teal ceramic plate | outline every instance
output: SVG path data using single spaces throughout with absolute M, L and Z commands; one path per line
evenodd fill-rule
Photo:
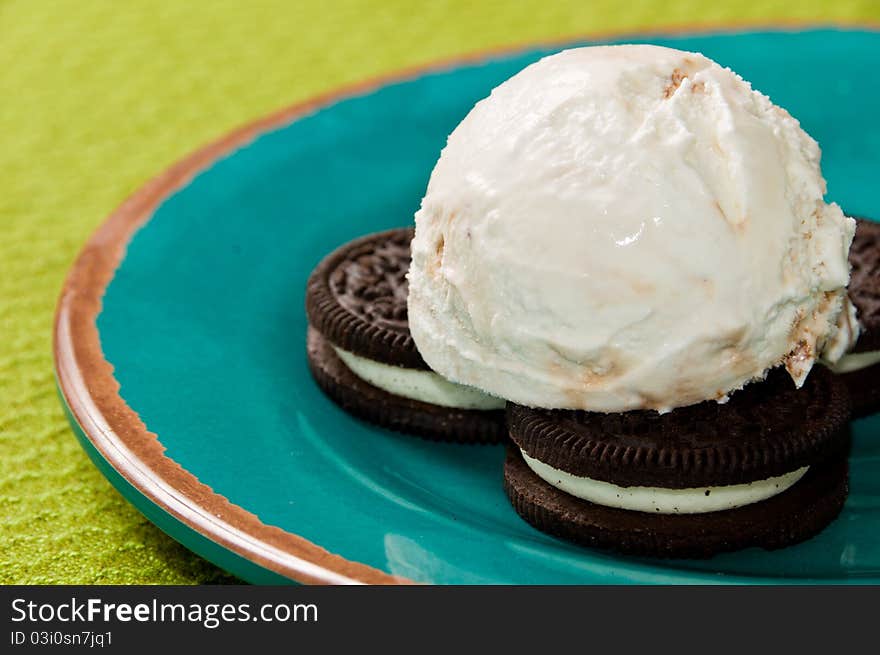
M 781 551 L 749 550 L 704 561 L 656 561 L 617 557 L 575 547 L 535 531 L 516 516 L 501 491 L 503 448 L 441 445 L 376 429 L 349 417 L 322 395 L 308 374 L 305 353 L 304 285 L 311 269 L 331 248 L 365 233 L 410 223 L 445 137 L 476 101 L 504 79 L 557 47 L 494 56 L 346 91 L 264 119 L 193 155 L 143 188 L 108 220 L 87 246 L 70 275 L 59 305 L 56 329 L 56 370 L 64 401 L 86 450 L 115 486 L 158 526 L 193 550 L 249 581 L 487 583 L 880 582 L 880 418 L 856 422 L 851 494 L 841 517 L 817 538 Z M 880 163 L 880 87 L 875 83 L 880 55 L 880 32 L 823 29 L 645 37 L 637 39 L 701 52 L 734 69 L 798 117 L 823 148 L 830 197 L 852 213 L 880 217 L 876 181 Z

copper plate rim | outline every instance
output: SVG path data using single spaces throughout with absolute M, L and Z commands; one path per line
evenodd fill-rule
M 198 534 L 241 557 L 271 571 L 301 583 L 320 584 L 406 584 L 412 581 L 336 555 L 296 534 L 262 523 L 256 515 L 228 501 L 164 454 L 158 435 L 150 432 L 134 410 L 121 398 L 112 367 L 102 352 L 96 320 L 101 310 L 103 294 L 123 259 L 130 239 L 152 216 L 158 206 L 214 162 L 251 142 L 264 133 L 284 126 L 343 99 L 367 93 L 381 87 L 429 73 L 533 49 L 553 48 L 580 42 L 649 35 L 654 36 L 733 32 L 745 29 L 794 30 L 827 27 L 880 29 L 880 24 L 860 22 L 808 22 L 786 21 L 775 23 L 693 24 L 659 28 L 655 31 L 574 34 L 554 40 L 501 47 L 402 69 L 390 74 L 350 84 L 293 105 L 248 124 L 203 147 L 171 166 L 131 195 L 96 230 L 79 253 L 62 287 L 54 318 L 53 345 L 56 379 L 65 403 L 84 434 L 108 464 L 149 501 Z

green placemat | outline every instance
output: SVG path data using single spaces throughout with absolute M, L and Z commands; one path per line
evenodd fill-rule
M 229 577 L 166 537 L 126 503 L 89 462 L 70 431 L 55 394 L 51 353 L 52 312 L 66 271 L 91 230 L 136 187 L 187 152 L 246 121 L 329 88 L 403 67 L 475 50 L 605 32 L 661 29 L 665 26 L 791 21 L 846 22 L 880 21 L 880 5 L 874 0 L 729 2 L 666 1 L 458 2 L 241 2 L 237 0 L 183 3 L 176 0 L 47 2 L 0 0 L 0 301 L 0 583 L 183 583 L 229 581 Z

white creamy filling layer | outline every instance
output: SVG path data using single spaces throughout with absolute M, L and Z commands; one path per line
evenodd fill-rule
M 473 388 L 451 382 L 434 372 L 407 368 L 385 364 L 359 356 L 334 346 L 335 352 L 350 370 L 360 378 L 371 384 L 392 394 L 427 403 L 458 409 L 492 410 L 505 408 L 505 401 Z
M 556 469 L 522 452 L 523 458 L 534 473 L 551 485 L 569 494 L 599 505 L 635 511 L 666 514 L 692 514 L 722 511 L 762 501 L 781 493 L 796 483 L 808 471 L 806 466 L 783 475 L 749 483 L 725 486 L 676 489 L 653 487 L 622 487 L 606 482 L 578 476 Z
M 868 351 L 870 352 L 850 353 L 846 354 L 834 363 L 827 365 L 836 373 L 847 373 L 863 369 L 876 364 L 880 362 L 880 351 Z

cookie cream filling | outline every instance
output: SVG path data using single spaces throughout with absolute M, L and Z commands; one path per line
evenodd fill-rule
M 389 393 L 411 399 L 436 405 L 459 409 L 492 410 L 505 408 L 505 401 L 487 394 L 474 388 L 450 382 L 434 372 L 389 365 L 359 356 L 334 346 L 334 350 L 343 362 L 355 375 L 369 383 Z
M 549 484 L 569 494 L 599 505 L 634 511 L 668 514 L 695 514 L 727 510 L 762 501 L 781 493 L 796 483 L 807 471 L 809 467 L 803 467 L 783 475 L 743 484 L 721 486 L 678 489 L 633 486 L 623 487 L 606 482 L 578 476 L 554 468 L 520 451 L 526 463 L 534 473 Z
M 880 351 L 867 351 L 869 352 L 850 353 L 846 354 L 833 364 L 828 365 L 834 372 L 839 374 L 851 372 L 863 369 L 876 364 L 880 363 Z

